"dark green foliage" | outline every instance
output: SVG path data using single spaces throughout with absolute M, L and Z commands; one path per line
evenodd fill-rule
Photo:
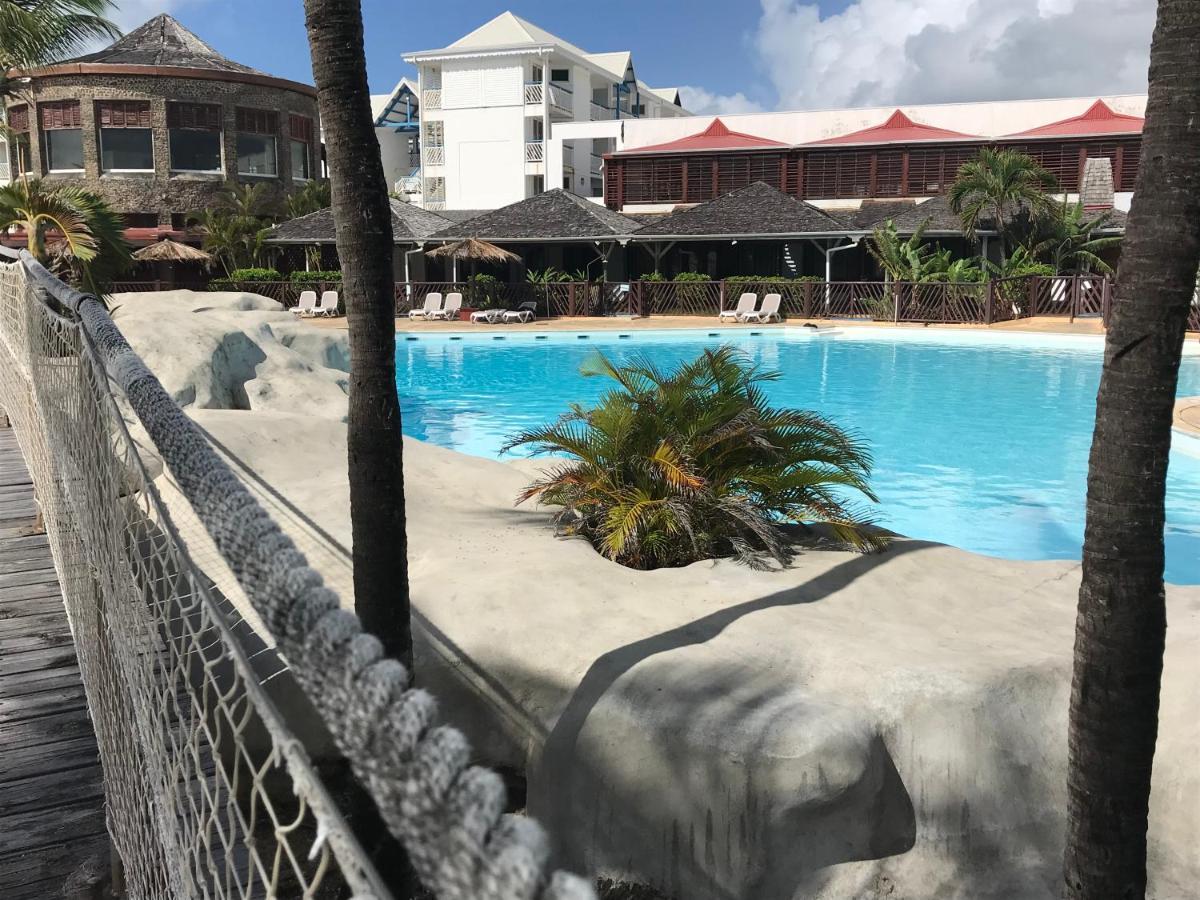
M 284 280 L 282 274 L 277 270 L 273 268 L 257 268 L 242 268 L 231 271 L 229 276 L 230 280 L 246 282 L 251 281 L 280 281 Z
M 862 550 L 880 549 L 886 542 L 866 517 L 846 503 L 846 491 L 876 500 L 869 483 L 871 453 L 860 439 L 814 412 L 769 407 L 762 387 L 780 374 L 759 369 L 730 347 L 721 347 L 667 373 L 646 357 L 619 368 L 599 353 L 583 364 L 583 375 L 608 377 L 617 383 L 592 410 L 575 405 L 555 423 L 517 434 L 504 449 L 527 446 L 539 454 L 567 455 L 522 492 L 517 502 L 533 499 L 560 508 L 553 520 L 561 532 L 586 536 L 605 557 L 639 570 L 685 565 L 702 559 L 731 556 L 757 567 L 772 559 L 785 565 L 794 553 L 785 525 L 823 523 L 844 543 Z
M 308 284 L 340 282 L 342 277 L 341 271 L 336 270 L 328 270 L 324 271 L 298 271 L 291 273 L 288 277 L 293 284 Z

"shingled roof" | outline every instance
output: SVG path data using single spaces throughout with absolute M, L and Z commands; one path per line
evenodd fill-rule
M 639 228 L 639 223 L 560 188 L 554 189 L 458 223 L 454 223 L 433 235 L 434 239 L 454 240 L 469 237 L 481 238 L 493 242 L 529 241 L 536 240 L 549 242 L 586 239 L 592 240 L 630 234 Z
M 219 53 L 169 15 L 161 13 L 125 35 L 104 49 L 72 59 L 56 65 L 76 63 L 190 68 L 262 75 L 259 71 L 228 59 Z
M 755 183 L 692 207 L 675 212 L 636 231 L 636 237 L 665 236 L 745 237 L 765 235 L 836 234 L 852 230 L 845 222 L 811 204 L 784 193 L 762 182 Z
M 331 244 L 335 242 L 335 229 L 332 209 L 328 208 L 282 223 L 270 230 L 266 240 L 272 243 L 305 244 Z M 437 231 L 452 223 L 432 212 L 392 199 L 390 203 L 392 216 L 393 242 L 404 243 L 424 240 Z

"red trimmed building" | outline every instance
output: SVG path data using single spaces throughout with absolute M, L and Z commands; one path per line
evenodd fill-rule
M 868 127 L 846 128 L 844 124 L 863 114 L 852 110 L 771 114 L 645 124 L 635 131 L 627 125 L 622 148 L 605 156 L 604 203 L 612 209 L 627 212 L 667 212 L 675 206 L 703 202 L 760 181 L 790 195 L 826 207 L 853 206 L 869 200 L 926 199 L 944 192 L 960 165 L 986 146 L 1008 147 L 1027 153 L 1056 176 L 1064 193 L 1078 193 L 1086 160 L 1100 157 L 1110 161 L 1118 207 L 1124 208 L 1136 182 L 1143 118 L 1095 98 L 1091 99 L 911 107 L 880 114 Z M 669 140 L 653 140 L 655 133 L 689 124 L 695 130 Z M 1114 98 L 1123 109 L 1144 109 L 1145 96 Z M 1063 118 L 1060 112 L 1073 106 L 1081 111 Z M 824 136 L 803 138 L 815 131 Z

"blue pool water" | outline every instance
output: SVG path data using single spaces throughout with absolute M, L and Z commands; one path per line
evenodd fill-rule
M 1078 559 L 1081 553 L 1087 462 L 1102 355 L 1099 341 L 1061 337 L 905 332 L 817 336 L 802 332 L 691 332 L 536 336 L 514 330 L 496 341 L 489 332 L 453 340 L 442 336 L 400 341 L 396 356 L 405 434 L 467 453 L 495 458 L 506 437 L 522 429 L 554 419 L 572 401 L 590 405 L 611 383 L 578 375 L 580 363 L 597 348 L 618 362 L 643 351 L 665 366 L 695 356 L 704 347 L 731 342 L 764 366 L 786 373 L 767 389 L 774 404 L 814 409 L 865 435 L 874 451 L 879 522 L 897 532 L 996 556 L 1019 559 Z M 1200 452 L 1187 450 L 1190 439 L 1177 437 L 1171 459 L 1168 490 L 1167 579 L 1175 583 L 1200 584 Z M 1200 357 L 1185 358 L 1180 377 L 1180 394 L 1200 394 Z

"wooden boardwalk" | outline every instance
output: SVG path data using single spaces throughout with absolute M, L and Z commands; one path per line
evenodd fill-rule
M 30 476 L 11 428 L 0 426 L 0 899 L 101 897 L 93 881 L 107 874 L 109 854 L 105 824 L 101 769 L 78 666 L 47 537 L 34 532 L 36 513 Z

